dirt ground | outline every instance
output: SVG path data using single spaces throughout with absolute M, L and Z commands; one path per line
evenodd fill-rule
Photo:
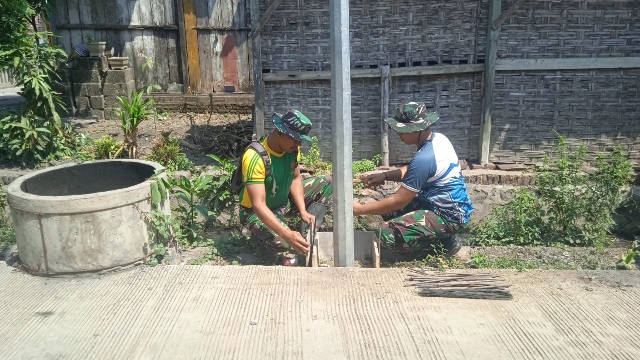
M 153 141 L 164 132 L 170 131 L 172 136 L 182 139 L 183 149 L 189 159 L 199 166 L 213 164 L 213 160 L 205 155 L 213 154 L 226 158 L 238 156 L 238 154 L 250 140 L 251 134 L 252 122 L 250 114 L 226 114 L 167 113 L 143 122 L 139 125 L 138 148 L 139 157 L 144 158 L 150 154 Z M 122 132 L 118 120 L 74 120 L 72 121 L 78 132 L 87 133 L 91 138 L 96 139 L 106 135 L 110 135 L 118 139 L 123 140 Z

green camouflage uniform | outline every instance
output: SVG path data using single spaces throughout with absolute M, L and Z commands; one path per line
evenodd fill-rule
M 420 209 L 420 203 L 415 199 L 402 209 L 387 214 L 381 215 L 386 222 L 375 233 L 380 239 L 383 246 L 391 249 L 395 249 L 401 252 L 422 251 L 436 251 L 439 243 L 438 239 L 454 235 L 462 229 L 465 225 L 450 222 L 444 219 L 433 212 L 425 209 Z
M 252 240 L 259 245 L 277 252 L 288 252 L 289 246 L 283 240 L 263 223 L 254 212 L 252 208 L 241 207 L 240 214 L 240 221 L 243 227 L 250 231 Z M 328 207 L 332 196 L 333 190 L 330 177 L 326 176 L 320 177 L 311 177 L 303 180 L 304 196 L 305 207 L 308 209 L 314 202 Z M 278 219 L 285 227 L 289 228 L 284 221 L 285 216 L 293 215 L 299 213 L 298 209 L 292 203 L 290 198 L 286 203 L 276 209 L 271 209 Z

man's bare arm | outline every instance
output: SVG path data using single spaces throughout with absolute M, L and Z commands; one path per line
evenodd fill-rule
M 366 204 L 354 203 L 354 215 L 377 215 L 384 214 L 401 209 L 407 205 L 414 197 L 418 194 L 401 186 L 393 196 L 386 198 L 382 200 Z
M 264 184 L 248 184 L 246 187 L 254 211 L 261 221 L 285 241 L 297 252 L 301 254 L 306 254 L 308 251 L 309 245 L 299 232 L 293 231 L 284 226 L 270 209 L 266 206 L 266 192 Z

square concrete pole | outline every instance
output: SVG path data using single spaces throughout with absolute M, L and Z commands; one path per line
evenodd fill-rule
M 334 264 L 341 267 L 354 267 L 354 237 L 353 212 L 352 137 L 351 101 L 349 25 L 349 0 L 330 0 L 330 15 L 331 71 L 331 92 L 332 144 L 333 184 L 334 188 L 333 199 L 333 222 Z

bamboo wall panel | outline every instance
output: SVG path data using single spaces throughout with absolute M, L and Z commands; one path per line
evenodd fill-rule
M 552 149 L 558 133 L 572 141 L 583 140 L 592 158 L 599 152 L 611 150 L 611 146 L 622 145 L 636 162 L 640 159 L 640 69 L 598 69 L 592 70 L 532 71 L 512 71 L 498 72 L 496 79 L 490 161 L 515 161 L 527 163 L 539 162 Z M 577 1 L 527 1 L 503 24 L 498 46 L 498 58 L 507 59 L 639 57 L 640 53 L 640 2 L 633 0 L 605 1 L 581 0 Z
M 551 151 L 557 132 L 573 141 L 586 141 L 591 156 L 622 144 L 635 162 L 640 160 L 640 69 L 595 69 L 591 70 L 533 71 L 498 71 L 495 80 L 490 161 L 535 163 Z M 416 66 L 437 66 L 443 64 L 484 64 L 486 42 L 488 0 L 471 1 L 350 0 L 351 69 L 376 69 L 387 63 L 393 69 Z M 498 59 L 552 59 L 614 57 L 640 57 L 640 2 L 636 0 L 569 0 L 565 1 L 526 1 L 502 25 L 498 46 Z M 393 77 L 391 82 L 389 111 L 403 101 L 422 101 L 441 114 L 442 120 L 433 127 L 450 138 L 460 158 L 478 160 L 483 74 Z M 326 1 L 316 0 L 283 1 L 261 32 L 261 59 L 264 73 L 291 71 L 330 71 L 329 7 Z M 314 133 L 319 136 L 323 156 L 327 161 L 331 155 L 330 82 L 320 81 L 266 82 L 264 116 L 269 120 L 273 112 L 295 107 L 306 113 L 315 122 Z M 352 79 L 352 117 L 354 133 L 354 159 L 372 156 L 380 152 L 379 135 L 380 79 Z M 400 143 L 396 134 L 389 135 L 391 163 L 405 163 L 415 150 Z M 502 11 L 506 10 L 516 0 L 502 0 Z M 261 0 L 261 14 L 266 11 L 271 1 Z

